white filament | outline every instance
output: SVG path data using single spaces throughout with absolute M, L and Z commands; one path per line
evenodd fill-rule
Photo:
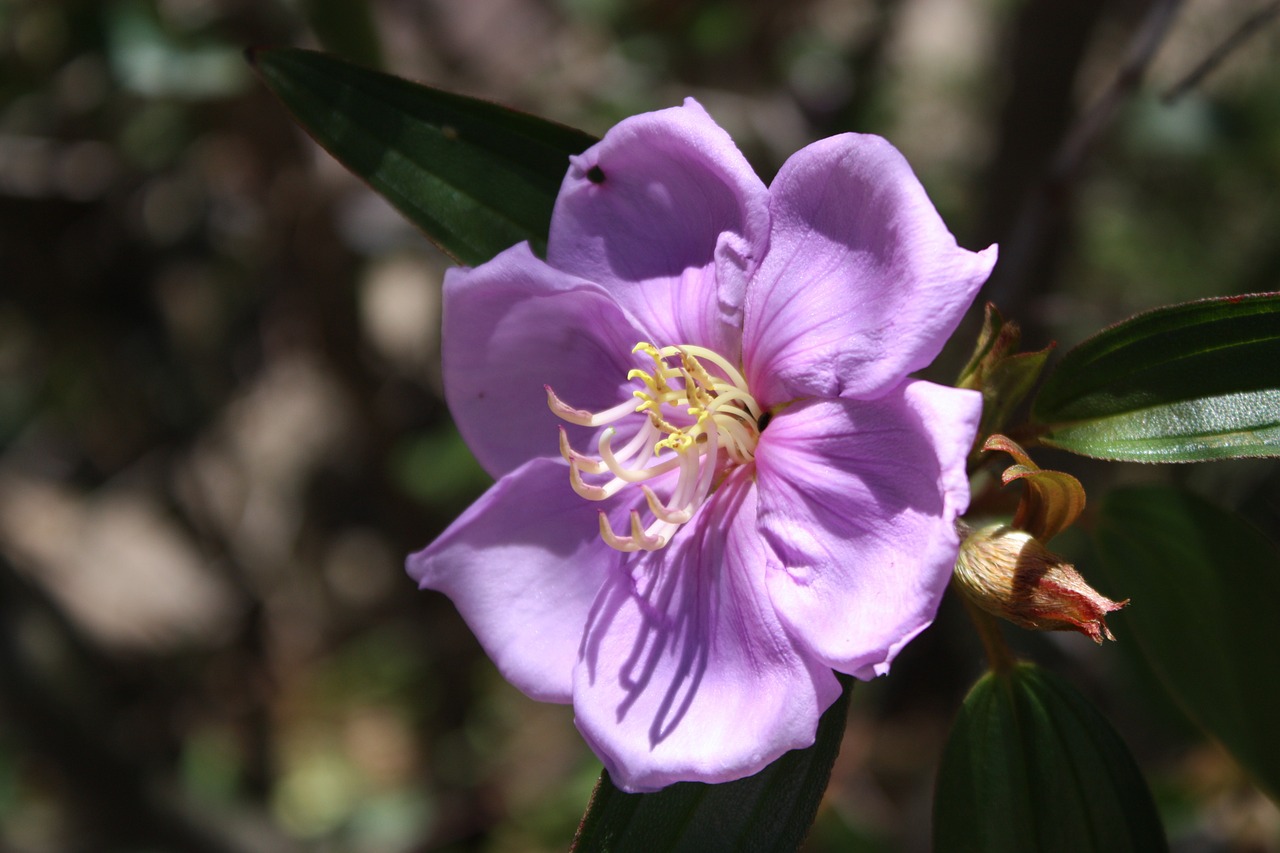
M 547 386 L 548 405 L 560 419 L 586 427 L 606 426 L 597 439 L 594 456 L 574 451 L 563 427 L 560 432 L 560 451 L 570 466 L 570 483 L 575 492 L 587 500 L 603 501 L 630 485 L 639 485 L 654 520 L 646 527 L 636 509 L 630 513 L 628 535 L 615 533 L 603 510 L 600 514 L 600 532 L 605 542 L 619 551 L 657 550 L 665 546 L 678 528 L 688 521 L 714 489 L 717 473 L 726 465 L 746 464 L 753 461 L 762 410 L 751 395 L 740 372 L 719 354 L 704 348 L 688 346 L 659 348 L 642 342 L 632 351 L 645 353 L 653 360 L 653 373 L 634 368 L 627 378 L 641 381 L 643 388 L 634 392 L 635 398 L 596 413 L 570 407 Z M 613 425 L 637 415 L 645 420 L 621 449 L 611 446 L 618 431 Z M 675 486 L 664 504 L 647 481 L 679 469 Z M 605 478 L 602 482 L 588 482 L 584 477 Z M 679 367 L 667 362 L 679 360 Z

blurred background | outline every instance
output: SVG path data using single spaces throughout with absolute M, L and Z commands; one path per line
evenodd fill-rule
M 0 0 L 0 851 L 352 851 L 356 853 L 565 850 L 600 768 L 573 731 L 570 708 L 532 703 L 502 681 L 443 596 L 416 592 L 401 566 L 488 485 L 447 418 L 438 365 L 439 285 L 449 260 L 299 131 L 242 60 L 246 45 L 314 46 L 439 87 L 486 97 L 602 134 L 618 118 L 697 97 L 734 136 L 766 181 L 794 149 L 845 129 L 882 133 L 904 151 L 964 246 L 1002 243 L 1002 262 L 987 294 L 1024 326 L 1028 346 L 1067 345 L 1137 310 L 1196 297 L 1278 289 L 1280 276 L 1280 4 L 1221 0 L 1146 3 L 1135 0 L 741 0 Z M 810 851 L 927 851 L 932 778 L 951 719 L 984 659 L 960 608 L 948 599 L 935 626 L 901 657 L 891 678 L 857 688 L 845 742 Z M 1080 636 L 1013 636 L 1020 649 L 1069 676 L 1109 714 L 1145 768 L 1177 851 L 1280 851 L 1280 814 L 1227 758 L 1126 668 L 1123 630 L 1102 650 Z M 1164 469 L 1095 465 L 1046 454 L 1041 464 L 1075 471 L 1091 491 L 1115 480 L 1177 479 L 1278 533 L 1280 473 L 1272 460 Z M 945 382 L 972 345 L 976 322 L 961 333 L 935 374 Z M 1252 27 L 1201 80 L 1187 77 L 1252 18 Z

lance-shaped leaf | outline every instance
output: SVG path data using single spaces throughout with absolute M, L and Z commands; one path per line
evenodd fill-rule
M 1033 417 L 1043 427 L 1041 442 L 1080 454 L 1108 459 L 1154 462 L 1181 462 L 1233 457 L 1280 455 L 1280 293 L 1213 299 L 1166 307 L 1135 316 L 1092 337 L 1068 353 L 1043 385 L 1033 405 Z
M 1193 495 L 1166 488 L 1149 487 L 1112 491 L 1102 502 L 1095 535 L 1102 577 L 1112 586 L 1122 585 L 1136 604 L 1112 619 L 1117 635 L 1135 640 L 1142 658 L 1184 710 L 1227 748 L 1273 798 L 1280 797 L 1280 617 L 1280 551 L 1245 520 Z
M 833 766 L 846 724 L 852 679 L 839 675 L 845 689 L 841 697 L 823 714 L 813 747 L 788 752 L 756 775 L 733 782 L 712 785 L 689 782 L 675 784 L 654 793 L 631 794 L 620 791 L 603 771 L 572 847 L 573 853 L 649 853 L 653 851 L 683 851 L 703 853 L 714 850 L 750 851 L 754 853 L 791 853 L 799 848 L 813 822 Z
M 387 199 L 443 249 L 463 264 L 480 264 L 506 248 L 527 239 L 538 253 L 544 252 L 552 208 L 571 155 L 580 152 L 596 141 L 591 135 L 491 103 L 430 88 L 307 50 L 285 48 L 251 50 L 248 58 L 264 82 L 320 145 Z
M 957 719 L 942 758 L 934 799 L 934 853 L 1038 853 L 1042 851 L 1072 851 L 1076 853 L 1145 853 L 1167 849 L 1167 842 L 1146 783 L 1122 740 L 1103 717 L 1067 683 L 1033 665 L 1021 665 L 1000 673 L 989 673 L 971 690 Z

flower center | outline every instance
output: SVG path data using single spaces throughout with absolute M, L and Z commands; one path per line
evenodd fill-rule
M 646 528 L 638 511 L 631 511 L 630 535 L 617 535 L 603 510 L 600 514 L 600 533 L 607 544 L 620 551 L 656 550 L 665 546 L 676 529 L 689 520 L 717 484 L 717 471 L 753 461 L 763 412 L 751 395 L 739 370 L 712 350 L 693 346 L 658 347 L 642 341 L 632 351 L 652 358 L 653 372 L 633 368 L 627 380 L 638 381 L 642 387 L 632 393 L 639 403 L 630 400 L 598 413 L 572 408 L 560 400 L 548 385 L 546 389 L 551 410 L 564 421 L 588 427 L 610 425 L 600 433 L 595 457 L 572 450 L 563 426 L 560 430 L 560 452 L 570 464 L 570 483 L 583 498 L 601 502 L 628 486 L 639 484 L 654 518 Z M 615 450 L 612 443 L 617 431 L 612 424 L 640 414 L 646 419 L 623 447 Z M 646 482 L 677 469 L 677 482 L 664 503 Z

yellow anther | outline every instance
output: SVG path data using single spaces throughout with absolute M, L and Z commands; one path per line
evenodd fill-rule
M 682 431 L 677 430 L 667 438 L 660 441 L 655 444 L 655 455 L 661 448 L 668 448 L 678 453 L 683 452 L 693 445 L 694 441 L 693 437 Z
M 607 500 L 629 485 L 641 484 L 652 523 L 646 528 L 636 510 L 629 512 L 629 535 L 614 532 L 605 514 L 600 515 L 601 534 L 607 544 L 621 551 L 655 550 L 664 546 L 678 527 L 688 522 L 714 488 L 721 460 L 735 465 L 751 463 L 760 432 L 757 425 L 761 412 L 737 367 L 713 351 L 698 346 L 669 346 L 660 348 L 649 342 L 638 342 L 631 352 L 651 358 L 654 368 L 630 368 L 626 379 L 633 384 L 631 396 L 610 409 L 594 413 L 569 407 L 547 389 L 550 409 L 563 420 L 586 427 L 609 426 L 597 435 L 595 457 L 572 450 L 565 432 L 561 432 L 561 455 L 569 462 L 571 487 L 581 496 L 592 501 Z M 612 425 L 638 413 L 648 420 L 634 425 L 617 451 L 611 446 L 617 432 Z M 661 499 L 647 483 L 656 483 L 665 497 Z M 658 479 L 679 471 L 673 482 Z M 647 463 L 648 450 L 658 459 Z
M 682 432 L 679 428 L 662 418 L 657 412 L 657 410 L 650 410 L 648 413 L 649 418 L 654 427 L 665 433 L 672 434 L 676 434 Z
M 704 389 L 710 390 L 714 388 L 716 383 L 709 375 L 696 357 L 682 350 L 681 355 L 682 363 L 687 375 L 691 375 L 696 382 L 699 390 Z

